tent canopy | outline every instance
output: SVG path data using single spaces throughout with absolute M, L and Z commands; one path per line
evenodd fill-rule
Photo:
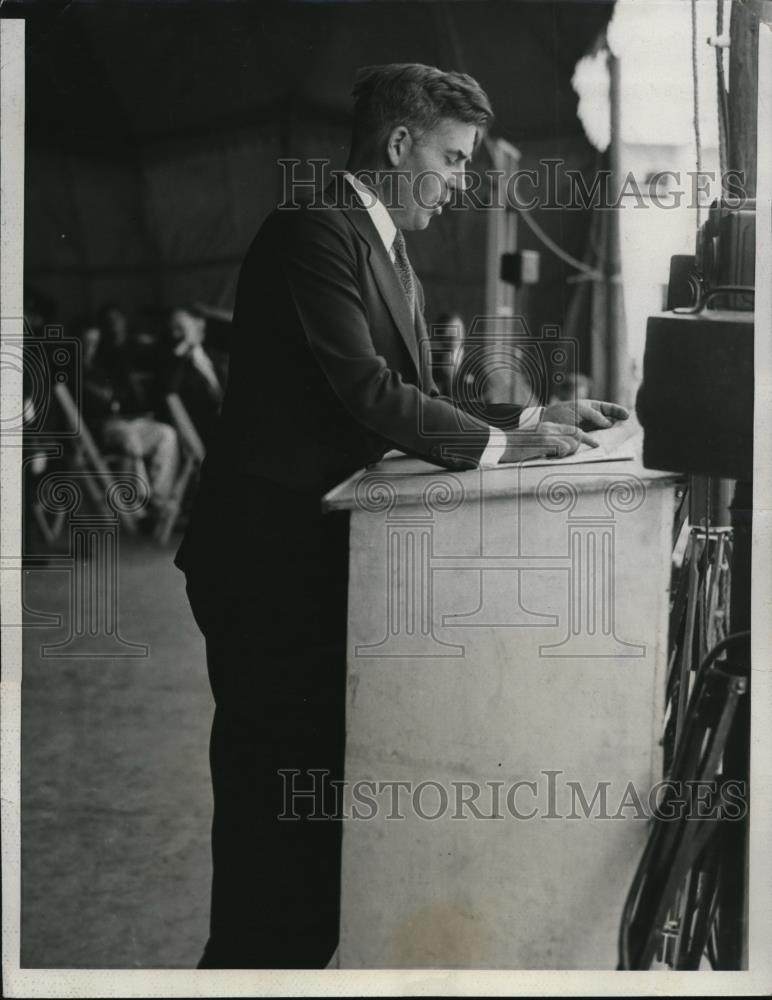
M 292 109 L 305 108 L 338 121 L 347 121 L 352 76 L 358 66 L 393 61 L 423 61 L 445 68 L 461 68 L 479 78 L 493 100 L 499 133 L 515 144 L 523 139 L 577 134 L 576 99 L 569 82 L 576 62 L 607 24 L 614 4 L 607 2 L 550 2 L 546 0 L 458 0 L 452 3 L 402 2 L 295 3 L 165 2 L 76 2 L 23 5 L 28 21 L 28 123 L 31 141 L 110 149 L 177 136 L 211 134 L 236 124 L 260 123 Z
M 611 16 L 614 3 L 507 0 L 457 0 L 453 2 L 242 3 L 238 2 L 75 2 L 4 4 L 3 14 L 27 19 L 26 123 L 27 127 L 25 262 L 27 282 L 53 296 L 64 319 L 116 299 L 138 318 L 144 308 L 194 299 L 231 307 L 239 263 L 257 227 L 281 196 L 281 157 L 328 157 L 333 167 L 343 167 L 348 138 L 351 82 L 358 66 L 385 62 L 418 61 L 471 72 L 486 89 L 496 112 L 495 132 L 523 151 L 523 167 L 535 166 L 540 156 L 560 156 L 583 171 L 597 167 L 597 156 L 583 134 L 571 81 L 576 61 L 595 43 Z M 467 216 L 441 218 L 411 244 L 411 255 L 425 285 L 430 312 L 459 309 L 469 322 L 482 305 L 484 241 Z M 569 290 L 564 265 L 545 253 L 541 284 L 528 299 L 535 323 L 563 323 Z M 588 212 L 535 212 L 540 224 L 572 254 L 584 254 Z M 535 245 L 523 229 L 524 246 Z

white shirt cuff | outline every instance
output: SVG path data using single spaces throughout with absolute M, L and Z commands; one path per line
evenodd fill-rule
M 489 441 L 480 459 L 479 464 L 479 468 L 491 468 L 496 466 L 502 458 L 507 446 L 507 435 L 503 430 L 490 426 L 490 432 Z
M 540 423 L 544 410 L 544 406 L 534 406 L 532 407 L 525 407 L 521 412 L 518 424 L 518 429 L 525 429 L 530 427 L 534 427 Z
M 479 468 L 493 468 L 501 461 L 507 446 L 507 435 L 503 430 L 491 426 L 489 440 L 479 462 Z M 525 407 L 521 412 L 518 424 L 519 430 L 537 426 L 541 420 L 544 409 L 541 405 L 533 407 Z

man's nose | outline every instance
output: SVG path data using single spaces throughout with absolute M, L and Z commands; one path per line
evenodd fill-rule
M 453 172 L 448 179 L 448 183 L 451 193 L 458 191 L 463 192 L 467 186 L 468 178 L 464 167 Z

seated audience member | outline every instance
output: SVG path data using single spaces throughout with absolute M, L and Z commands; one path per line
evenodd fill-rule
M 108 451 L 126 456 L 128 463 L 148 486 L 150 512 L 158 514 L 165 508 L 174 482 L 178 463 L 178 443 L 175 428 L 154 418 L 154 414 L 144 410 L 133 385 L 127 365 L 126 340 L 120 336 L 106 341 L 99 325 L 84 319 L 75 327 L 82 344 L 82 409 L 84 420 L 100 446 Z
M 54 427 L 50 418 L 46 419 L 50 410 L 49 391 L 40 384 L 42 368 L 36 348 L 40 345 L 30 342 L 37 336 L 42 336 L 46 321 L 44 314 L 32 296 L 24 294 L 25 338 L 22 356 L 22 408 L 20 424 L 14 423 L 10 429 L 15 436 L 20 428 L 23 434 L 22 467 L 23 512 L 22 516 L 23 532 L 23 555 L 39 553 L 41 546 L 34 515 L 37 491 L 41 477 L 48 470 L 49 460 L 45 446 L 41 439 L 41 432 L 49 431 Z
M 463 352 L 465 329 L 463 318 L 456 312 L 441 313 L 430 328 L 433 377 L 442 395 L 453 398 L 457 395 L 459 388 L 455 383 Z
M 206 320 L 194 306 L 180 306 L 173 310 L 170 317 L 170 330 L 172 341 L 172 350 L 163 384 L 164 393 L 176 393 L 181 399 L 204 445 L 210 442 L 220 413 L 227 377 L 228 356 L 223 351 L 205 345 L 206 333 Z
M 154 392 L 159 366 L 159 356 L 148 357 L 147 345 L 136 331 L 131 328 L 125 311 L 116 303 L 109 303 L 102 306 L 98 313 L 97 322 L 102 334 L 106 348 L 109 348 L 113 361 L 131 381 L 134 395 L 141 409 L 151 409 L 155 406 Z
M 124 353 L 128 356 L 131 352 L 131 340 L 128 321 L 125 313 L 121 307 L 114 303 L 107 303 L 100 308 L 97 319 L 99 328 L 106 343 L 110 343 L 112 351 L 116 354 Z
M 166 331 L 168 315 L 168 307 L 145 306 L 141 311 L 141 317 L 137 323 L 130 323 L 120 306 L 108 303 L 100 310 L 98 318 L 100 327 L 109 339 L 124 349 L 129 357 L 132 376 L 148 400 L 153 399 L 159 372 L 162 368 L 166 357 Z
M 511 402 L 515 391 L 519 391 L 521 398 L 537 403 L 529 378 L 520 382 L 514 381 L 520 374 L 511 364 L 505 364 L 495 356 L 492 364 L 489 351 L 481 352 L 479 343 L 470 345 L 467 340 L 464 321 L 459 312 L 449 311 L 439 315 L 430 328 L 433 377 L 442 395 L 457 401 L 477 399 L 492 407 Z

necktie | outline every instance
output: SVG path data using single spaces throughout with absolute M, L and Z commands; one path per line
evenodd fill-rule
M 407 254 L 404 236 L 401 230 L 397 230 L 392 247 L 394 254 L 394 265 L 403 288 L 409 306 L 411 317 L 415 317 L 416 297 L 416 289 L 414 275 Z

